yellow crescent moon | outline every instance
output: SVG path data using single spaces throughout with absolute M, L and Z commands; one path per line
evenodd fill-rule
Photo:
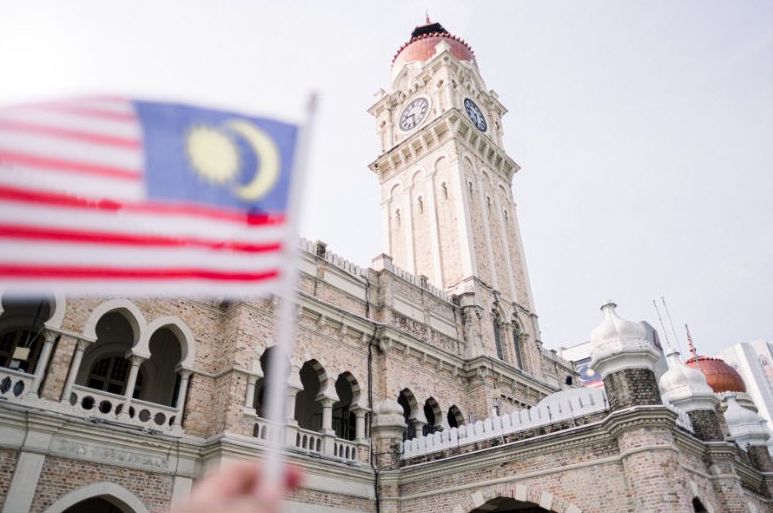
M 235 193 L 241 198 L 247 201 L 253 201 L 262 197 L 270 191 L 276 183 L 279 176 L 280 166 L 280 159 L 278 147 L 266 133 L 252 124 L 241 120 L 229 121 L 226 126 L 244 138 L 249 143 L 259 160 L 259 164 L 255 172 L 254 178 L 246 184 L 235 188 Z

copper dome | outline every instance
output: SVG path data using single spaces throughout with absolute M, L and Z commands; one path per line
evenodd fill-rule
M 715 358 L 703 356 L 694 356 L 685 362 L 688 366 L 699 370 L 705 375 L 707 382 L 715 393 L 730 392 L 746 392 L 746 387 L 742 377 L 734 368 L 719 358 Z
M 416 27 L 412 33 L 410 40 L 401 47 L 394 56 L 392 66 L 398 68 L 410 62 L 423 62 L 431 58 L 435 53 L 435 48 L 440 41 L 445 41 L 450 46 L 450 51 L 457 59 L 465 61 L 474 61 L 474 54 L 471 48 L 465 41 L 450 33 L 438 23 L 433 23 L 428 20 L 426 24 Z

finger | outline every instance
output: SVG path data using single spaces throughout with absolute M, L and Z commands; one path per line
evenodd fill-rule
M 217 470 L 208 476 L 195 486 L 191 496 L 194 498 L 199 498 L 209 500 L 221 498 L 229 498 L 241 495 L 248 495 L 251 491 L 255 489 L 255 485 L 259 480 L 260 468 L 258 464 L 253 462 L 240 462 L 236 463 L 231 463 Z

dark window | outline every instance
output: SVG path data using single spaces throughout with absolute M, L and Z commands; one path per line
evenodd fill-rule
M 514 323 L 513 336 L 513 341 L 516 359 L 516 364 L 518 368 L 523 369 L 522 355 L 520 337 L 521 339 L 521 332 L 519 327 L 517 323 Z
M 92 366 L 87 384 L 89 388 L 100 390 L 119 395 L 125 394 L 125 388 L 127 383 L 130 367 L 131 366 L 129 360 L 120 356 L 113 356 L 100 359 Z M 137 375 L 133 397 L 138 398 L 143 386 L 142 372 Z
M 497 356 L 500 360 L 504 360 L 502 344 L 501 344 L 499 323 L 496 319 L 493 322 L 494 335 L 494 339 L 496 347 Z

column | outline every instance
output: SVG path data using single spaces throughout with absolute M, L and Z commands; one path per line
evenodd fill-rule
M 295 412 L 296 396 L 303 388 L 300 378 L 300 368 L 293 367 L 287 382 L 287 392 L 288 394 L 286 404 L 287 409 L 286 412 L 285 441 L 286 445 L 296 447 L 296 437 L 298 428 L 298 424 L 295 418 Z
M 336 435 L 332 423 L 332 419 L 333 405 L 339 398 L 328 395 L 322 395 L 317 397 L 317 399 L 322 405 L 322 426 L 321 431 L 323 439 L 323 453 L 330 456 L 334 455 L 334 447 Z
M 427 210 L 427 214 L 429 215 L 432 258 L 434 270 L 432 278 L 438 288 L 445 289 L 444 275 L 442 265 L 442 258 L 440 252 L 440 244 L 436 202 L 435 197 L 436 193 L 435 186 L 435 178 L 437 170 L 433 169 L 429 174 L 428 179 Z
M 366 415 L 369 410 L 363 407 L 355 406 L 351 411 L 355 416 L 356 423 L 355 426 L 355 442 L 359 444 L 363 444 L 367 443 L 366 432 L 365 434 L 366 422 Z
M 257 376 L 251 375 L 248 376 L 247 387 L 245 397 L 245 409 L 252 413 L 257 413 L 255 407 L 256 395 L 256 390 Z
M 181 431 L 185 406 L 185 402 L 187 395 L 188 381 L 193 371 L 185 369 L 179 370 L 181 379 L 176 401 L 177 414 L 176 414 L 172 425 L 175 429 L 179 428 Z
M 355 416 L 355 444 L 357 444 L 357 460 L 361 462 L 367 462 L 369 457 L 368 442 L 366 435 L 366 424 L 368 409 L 363 407 L 355 406 L 352 407 L 351 411 Z
M 332 412 L 333 404 L 337 401 L 333 398 L 329 397 L 323 397 L 320 401 L 323 407 L 322 412 L 322 433 L 326 435 L 335 435 L 332 424 Z
M 38 398 L 40 394 L 40 388 L 52 353 L 53 347 L 57 334 L 54 332 L 46 330 L 44 336 L 44 343 L 39 356 L 34 373 L 34 378 L 29 396 L 33 398 Z
M 147 358 L 132 354 L 128 354 L 127 357 L 130 361 L 131 365 L 127 382 L 124 400 L 121 411 L 118 416 L 123 420 L 130 418 L 129 413 L 129 409 L 135 388 L 140 365 Z
M 67 379 L 62 395 L 62 401 L 68 402 L 80 368 L 84 351 L 92 342 L 84 339 L 78 339 L 77 341 L 76 350 L 71 363 Z

